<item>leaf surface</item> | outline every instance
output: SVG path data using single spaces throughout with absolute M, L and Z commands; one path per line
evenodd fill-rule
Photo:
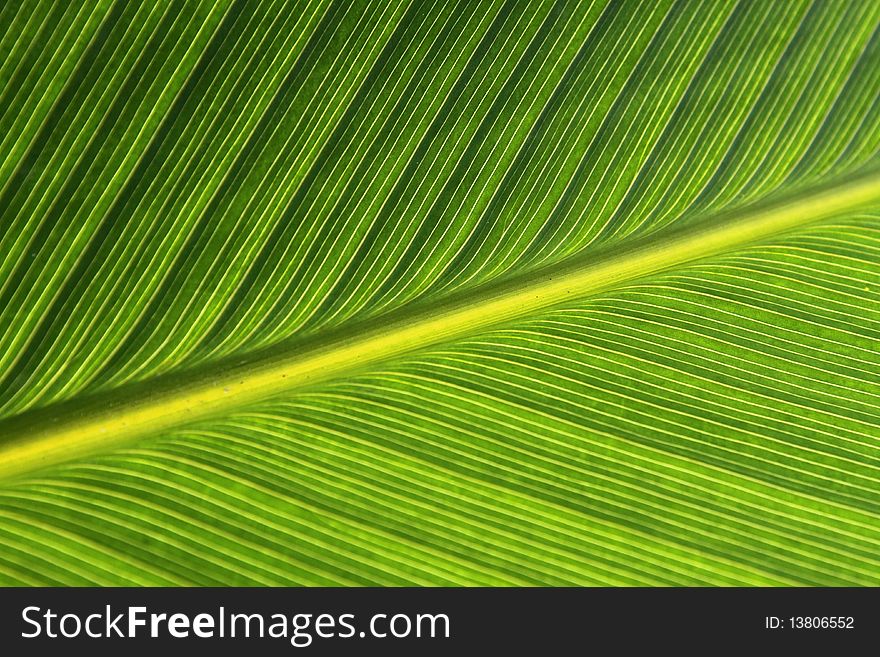
M 16 584 L 880 585 L 880 356 L 880 12 L 871 2 L 463 3 L 7 3 L 0 14 L 0 445 L 0 583 Z

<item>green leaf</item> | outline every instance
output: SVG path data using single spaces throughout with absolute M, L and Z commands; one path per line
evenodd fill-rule
M 880 585 L 880 20 L 880 5 L 852 2 L 589 2 L 5 3 L 0 13 L 0 584 L 198 585 Z

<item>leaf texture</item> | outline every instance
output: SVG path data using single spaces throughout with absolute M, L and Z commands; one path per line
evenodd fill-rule
M 880 12 L 873 2 L 223 3 L 7 3 L 0 11 L 0 471 L 0 581 L 11 584 L 879 585 L 880 581 L 880 303 Z M 240 392 L 265 364 L 300 362 L 316 350 L 332 358 L 376 334 L 389 346 L 377 356 L 358 351 L 343 367 L 277 381 L 269 394 Z M 192 399 L 193 381 L 214 385 L 223 402 L 202 411 Z M 651 265 L 611 274 L 601 265 L 651 256 Z M 509 313 L 493 311 L 494 289 L 518 295 Z M 412 326 L 433 327 L 422 342 L 407 342 Z M 543 284 L 559 292 L 545 303 L 530 293 Z M 158 409 L 128 428 L 121 425 L 143 407 Z M 468 308 L 453 332 L 446 309 Z M 75 441 L 51 443 L 69 425 Z M 108 432 L 90 418 L 117 418 Z M 586 270 L 590 284 L 568 285 Z M 669 249 L 686 238 L 687 254 Z

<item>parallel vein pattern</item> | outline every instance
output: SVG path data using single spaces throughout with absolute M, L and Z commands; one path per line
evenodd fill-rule
M 114 2 L 9 2 L 0 13 L 0 422 L 105 392 L 246 357 L 449 298 L 656 237 L 782 194 L 796 199 L 829 182 L 847 184 L 880 164 L 880 7 L 870 2 L 513 2 Z M 880 215 L 869 207 L 577 301 L 263 402 L 150 435 L 135 444 L 0 482 L 0 582 L 20 584 L 880 584 L 880 411 Z

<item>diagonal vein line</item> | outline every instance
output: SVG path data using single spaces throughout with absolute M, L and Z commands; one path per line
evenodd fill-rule
M 94 453 L 279 394 L 331 379 L 415 350 L 473 334 L 566 302 L 618 287 L 640 277 L 729 250 L 817 220 L 880 204 L 880 171 L 874 170 L 833 184 L 714 215 L 684 230 L 666 231 L 642 241 L 587 258 L 580 258 L 497 285 L 486 286 L 430 306 L 419 305 L 306 343 L 280 344 L 246 359 L 218 363 L 206 369 L 173 374 L 103 393 L 88 399 L 74 400 L 0 421 L 0 478 L 14 476 L 48 465 Z

